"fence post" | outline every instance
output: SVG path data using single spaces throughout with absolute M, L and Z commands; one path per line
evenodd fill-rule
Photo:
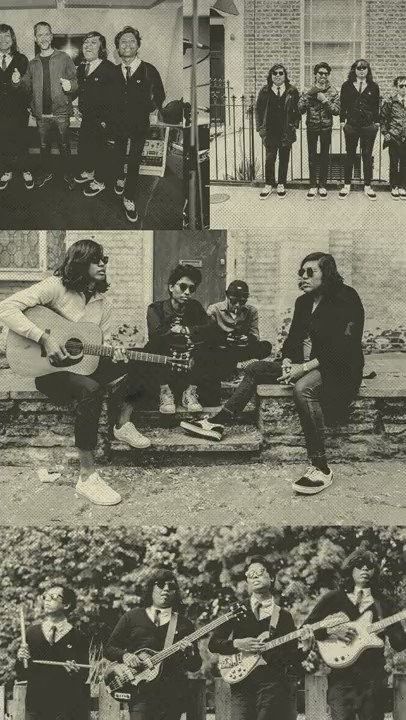
M 4 720 L 5 712 L 5 686 L 1 684 L 0 689 L 0 720 Z
M 406 720 L 406 673 L 395 673 L 393 680 L 393 720 Z
M 99 720 L 120 720 L 120 703 L 113 698 L 108 692 L 104 683 L 101 681 L 99 691 Z
M 327 700 L 327 678 L 325 674 L 319 673 L 314 674 L 308 674 L 305 678 L 305 714 L 306 720 L 324 720 L 328 717 Z
M 186 720 L 206 720 L 206 679 L 191 679 L 189 682 L 189 700 L 186 715 Z
M 26 713 L 25 708 L 26 696 L 27 682 L 15 682 L 13 689 L 13 701 L 12 714 L 13 720 L 25 720 L 25 715 Z
M 227 683 L 221 678 L 215 678 L 215 720 L 232 720 L 231 709 L 231 689 L 228 683 Z

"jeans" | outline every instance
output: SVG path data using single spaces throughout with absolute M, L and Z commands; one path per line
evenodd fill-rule
M 398 143 L 391 141 L 388 147 L 389 151 L 390 165 L 389 176 L 391 188 L 398 187 L 406 189 L 406 141 L 402 143 Z
M 293 390 L 293 396 L 305 440 L 309 459 L 325 459 L 324 420 L 320 399 L 322 387 L 322 381 L 320 373 L 317 369 L 309 372 L 303 377 L 296 381 Z M 241 412 L 255 393 L 258 384 L 276 384 L 277 379 L 281 374 L 281 364 L 277 362 L 258 361 L 248 367 L 241 382 L 230 398 L 225 402 L 224 409 L 233 416 Z
M 127 148 L 129 138 L 120 138 L 116 140 L 116 160 L 117 164 L 116 173 L 117 178 L 124 178 L 124 165 L 127 164 L 127 172 L 125 180 L 125 186 L 124 197 L 130 200 L 135 200 L 137 194 L 139 181 L 139 170 L 142 157 L 142 153 L 145 143 L 145 135 L 135 137 L 131 137 L 129 153 L 127 157 Z
M 105 183 L 106 177 L 106 170 L 108 165 L 107 150 L 107 135 L 105 130 L 97 119 L 83 117 L 79 135 L 79 141 L 78 154 L 80 171 L 94 171 L 95 178 L 98 182 Z
M 360 128 L 355 128 L 347 123 L 344 127 L 344 131 L 346 147 L 346 154 L 344 166 L 344 180 L 346 185 L 351 183 L 358 142 L 360 142 L 363 165 L 364 181 L 364 185 L 370 185 L 372 181 L 373 169 L 373 164 L 372 157 L 373 149 L 377 132 L 377 128 L 373 125 Z
M 357 683 L 349 684 L 339 682 L 329 685 L 327 699 L 330 709 L 332 720 L 375 720 L 384 720 L 384 709 L 383 705 L 384 697 L 384 689 L 381 682 L 365 680 L 363 683 Z
M 64 176 L 70 176 L 70 156 L 69 133 L 69 117 L 65 116 L 53 116 L 47 117 L 37 118 L 37 123 L 40 139 L 40 144 L 42 172 L 46 173 L 51 170 L 51 162 L 52 132 L 56 130 L 57 138 L 57 143 L 63 165 Z
M 277 156 L 279 152 L 278 184 L 286 184 L 290 153 L 291 151 L 291 145 L 283 146 L 280 143 L 280 138 L 277 137 L 267 136 L 265 142 L 266 153 L 265 164 L 265 181 L 267 185 L 276 186 L 275 165 Z
M 320 157 L 319 180 L 319 187 L 326 187 L 328 173 L 329 159 L 329 151 L 331 142 L 332 130 L 328 129 L 317 131 L 307 130 L 307 131 L 308 153 L 309 165 L 310 187 L 315 188 L 317 185 L 317 148 L 319 138 L 320 140 Z
M 268 668 L 262 667 L 254 671 L 246 680 L 231 687 L 231 714 L 232 720 L 296 720 L 297 715 L 296 706 L 296 696 L 293 683 L 289 683 L 283 679 L 276 681 L 268 678 Z
M 23 172 L 27 170 L 29 166 L 28 155 L 28 115 L 25 113 L 9 118 L 2 118 L 0 113 L 0 176 L 5 172 L 9 172 L 15 170 Z

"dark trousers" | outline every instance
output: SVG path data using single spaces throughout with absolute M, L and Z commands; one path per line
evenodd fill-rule
M 106 169 L 108 164 L 107 151 L 107 136 L 106 131 L 101 125 L 100 120 L 89 117 L 83 117 L 79 134 L 79 140 L 78 155 L 80 171 L 94 171 L 95 179 L 99 182 L 104 183 L 106 179 Z
M 291 151 L 291 145 L 281 145 L 280 137 L 273 137 L 267 134 L 265 142 L 266 155 L 265 162 L 265 180 L 266 184 L 275 187 L 276 185 L 275 165 L 278 154 L 279 155 L 278 178 L 278 184 L 286 184 L 290 153 Z
M 352 683 L 342 682 L 336 682 L 329 684 L 327 699 L 330 709 L 332 720 L 375 720 L 384 720 L 384 688 L 380 681 L 373 680 L 365 681 Z
M 247 679 L 240 683 L 231 686 L 231 714 L 232 720 L 296 720 L 297 715 L 296 706 L 296 696 L 293 682 L 289 683 L 284 679 L 277 681 L 267 679 L 267 668 L 261 668 L 252 673 Z M 259 672 L 264 669 L 266 672 Z
M 41 163 L 43 172 L 49 172 L 51 168 L 51 162 L 52 135 L 55 131 L 57 144 L 62 161 L 64 176 L 70 176 L 70 156 L 69 133 L 69 117 L 62 116 L 47 117 L 37 118 L 37 123 L 40 139 Z
M 406 141 L 402 143 L 396 143 L 392 140 L 388 147 L 389 151 L 390 165 L 389 176 L 391 188 L 398 187 L 406 189 Z
M 346 154 L 344 166 L 344 180 L 346 185 L 351 183 L 358 142 L 360 143 L 363 165 L 364 185 L 370 185 L 372 181 L 373 169 L 373 164 L 372 157 L 373 149 L 377 132 L 377 128 L 373 125 L 360 128 L 355 128 L 347 123 L 344 127 L 344 131 L 346 147 Z
M 329 159 L 329 151 L 331 143 L 331 139 L 332 133 L 331 129 L 327 129 L 318 131 L 314 131 L 307 129 L 308 155 L 309 165 L 310 187 L 317 187 L 317 152 L 318 140 L 320 140 L 320 148 L 319 187 L 326 187 L 328 173 Z
M 187 697 L 188 692 L 184 682 L 179 683 L 170 678 L 167 678 L 158 680 L 151 684 L 151 688 L 148 683 L 140 692 L 140 696 L 137 700 L 130 708 L 130 720 L 180 720 L 182 714 L 185 710 L 188 702 Z
M 145 142 L 145 134 L 130 139 L 130 145 L 128 153 L 128 142 L 129 138 L 120 138 L 115 141 L 117 162 L 116 178 L 124 178 L 124 166 L 127 165 L 127 172 L 125 178 L 125 186 L 124 197 L 130 200 L 135 200 L 137 194 L 139 182 L 139 170 L 141 162 L 143 149 Z
M 57 405 L 75 405 L 76 412 L 75 423 L 75 446 L 83 450 L 92 450 L 96 447 L 99 421 L 105 389 L 107 384 L 125 375 L 125 380 L 115 396 L 115 402 L 124 397 L 130 401 L 136 397 L 139 391 L 136 383 L 132 387 L 129 373 L 133 378 L 137 377 L 136 363 L 114 363 L 108 358 L 101 358 L 98 368 L 92 376 L 85 376 L 63 371 L 36 378 L 35 383 L 38 390 L 49 398 Z
M 296 382 L 293 389 L 293 396 L 305 440 L 309 459 L 324 459 L 325 455 L 324 430 L 324 417 L 320 401 L 322 386 L 321 376 L 319 370 L 312 370 Z M 226 402 L 223 408 L 233 416 L 240 413 L 255 393 L 258 384 L 275 384 L 282 373 L 280 362 L 257 361 L 248 367 L 241 382 L 230 398 Z
M 11 118 L 2 118 L 0 113 L 0 176 L 5 172 L 9 172 L 14 170 L 23 172 L 27 170 L 29 166 L 28 159 L 28 145 L 27 141 L 28 115 L 24 113 Z

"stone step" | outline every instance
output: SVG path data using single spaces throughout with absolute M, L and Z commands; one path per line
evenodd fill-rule
M 220 410 L 220 406 L 216 407 L 204 407 L 202 413 L 191 413 L 183 408 L 178 407 L 175 415 L 162 415 L 158 410 L 142 409 L 137 410 L 133 413 L 132 420 L 138 429 L 159 428 L 174 428 L 178 426 L 181 421 L 186 420 L 199 419 L 204 416 L 210 417 Z M 253 402 L 248 404 L 244 410 L 239 416 L 235 418 L 235 425 L 257 425 L 257 412 L 255 403 Z
M 262 442 L 262 436 L 259 430 L 249 425 L 235 426 L 227 428 L 224 438 L 220 441 L 208 440 L 190 435 L 180 429 L 153 429 L 145 433 L 152 443 L 151 447 L 145 450 L 130 449 L 126 444 L 113 440 L 111 444 L 112 453 L 130 453 L 144 456 L 154 453 L 252 453 L 260 450 Z

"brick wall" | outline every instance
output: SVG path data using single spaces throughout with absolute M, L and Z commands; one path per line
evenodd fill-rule
M 385 95 L 393 89 L 393 79 L 399 74 L 406 73 L 406 3 L 401 0 L 366 0 L 366 56 L 371 63 L 375 78 L 381 87 L 382 94 Z

